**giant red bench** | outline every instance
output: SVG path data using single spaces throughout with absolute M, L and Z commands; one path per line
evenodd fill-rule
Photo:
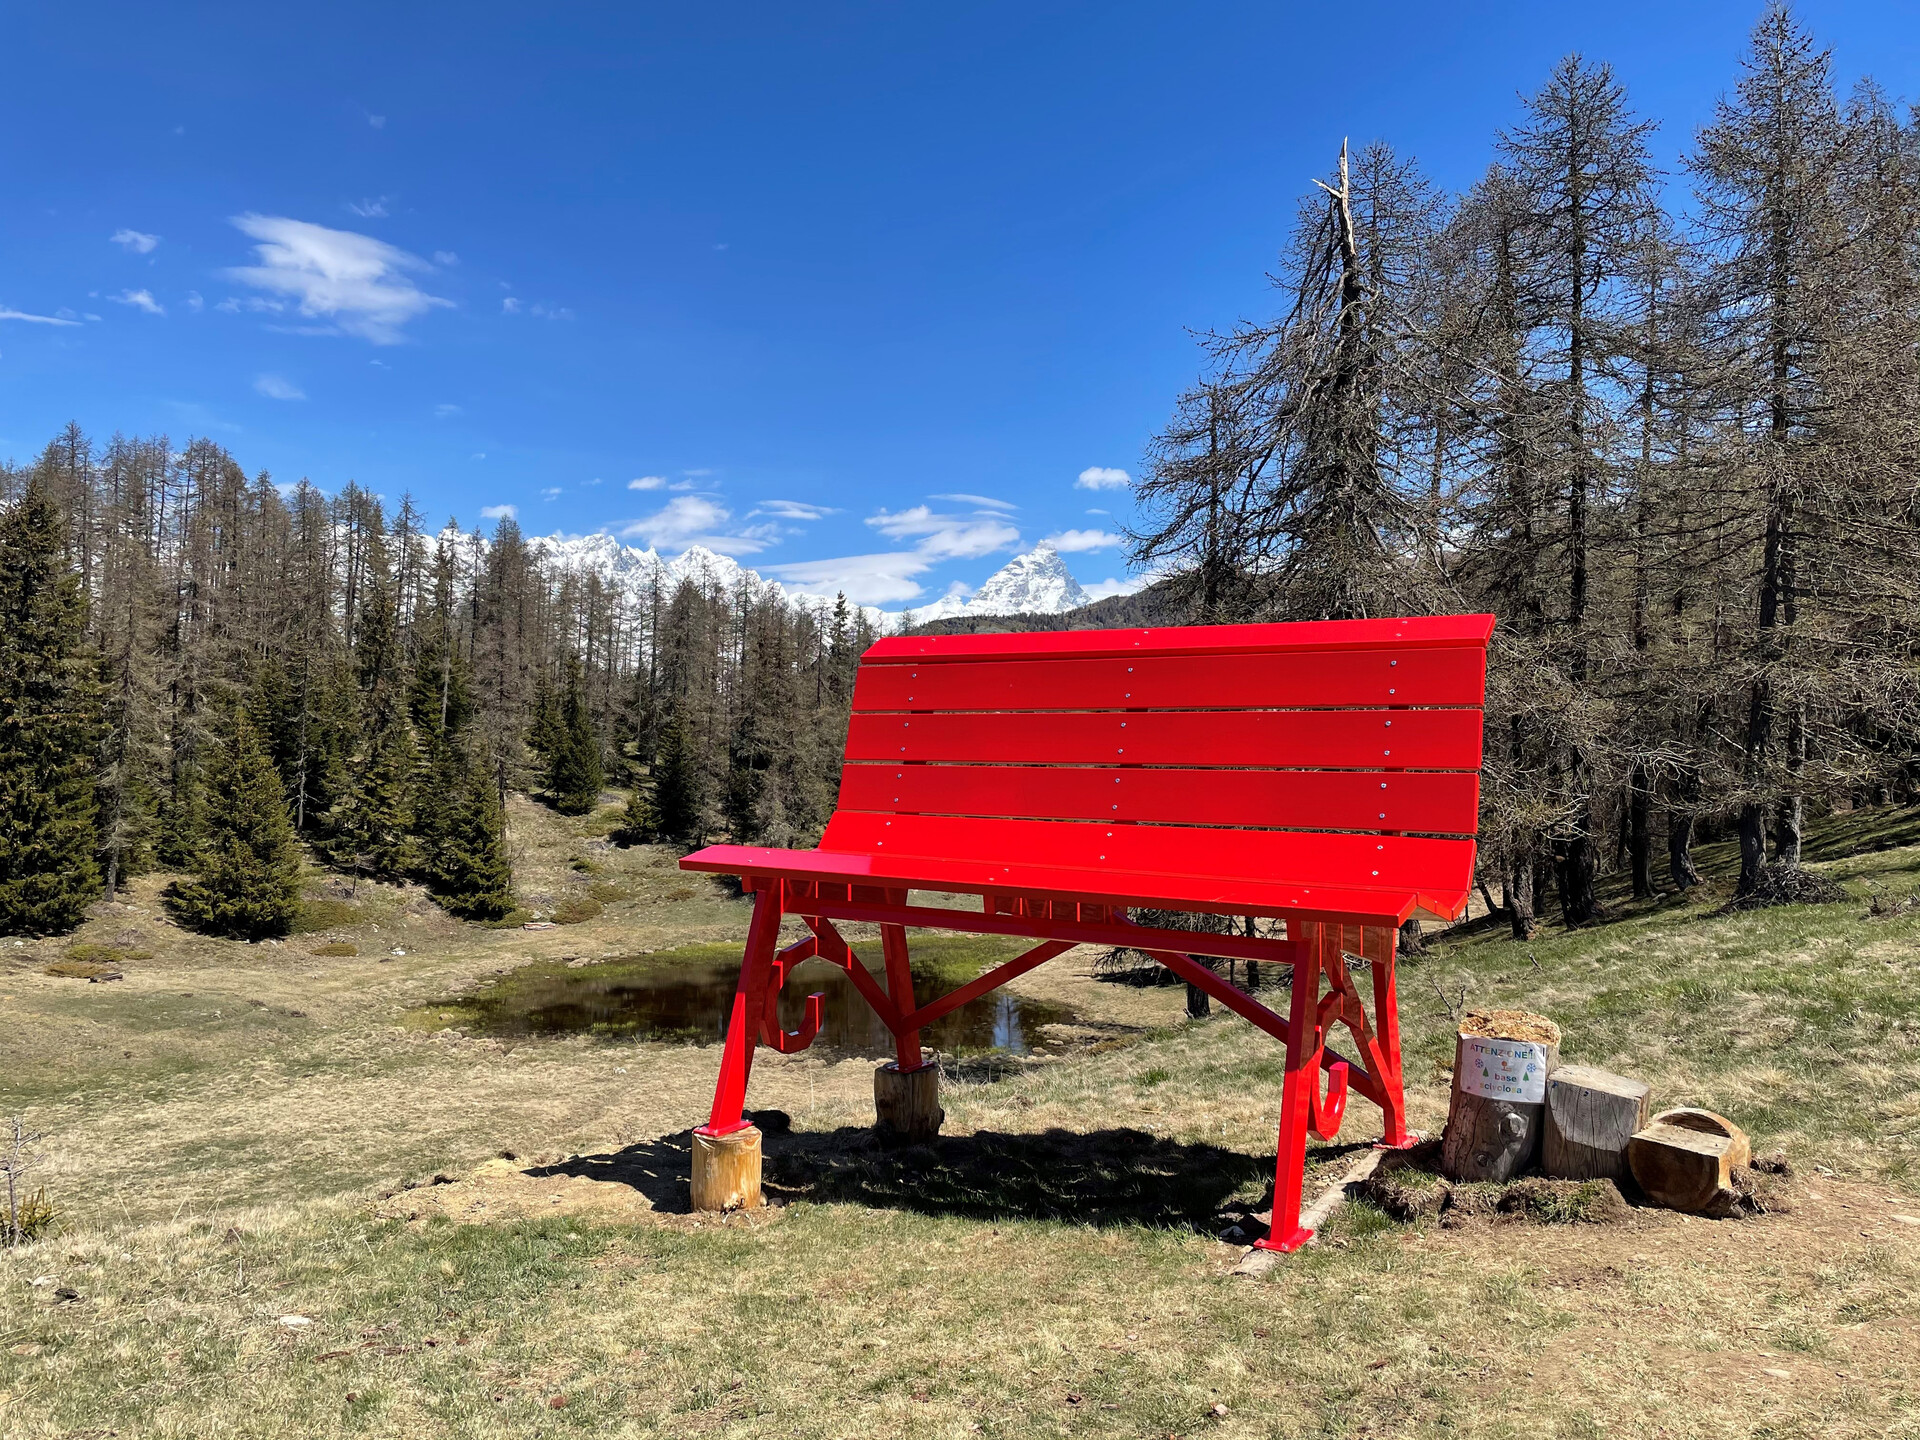
M 1349 1086 L 1382 1109 L 1384 1145 L 1408 1145 L 1394 981 L 1396 931 L 1419 910 L 1447 919 L 1462 913 L 1473 881 L 1486 650 L 1493 617 L 1470 616 L 1108 631 L 884 638 L 867 651 L 858 670 L 838 807 L 813 851 L 718 844 L 685 857 L 683 868 L 738 876 L 756 899 L 710 1119 L 699 1133 L 711 1140 L 739 1131 L 756 1043 L 793 1054 L 815 1038 L 821 998 L 809 996 L 800 1030 L 782 1030 L 774 1002 L 793 965 L 814 956 L 840 966 L 896 1037 L 901 1073 L 924 1067 L 918 1032 L 936 1018 L 1079 944 L 1137 949 L 1285 1044 L 1273 1217 L 1265 1248 L 1291 1252 L 1312 1236 L 1299 1222 L 1307 1135 L 1330 1139 L 1342 1123 Z M 915 1006 L 905 932 L 912 927 L 1027 936 L 1039 945 L 940 999 Z M 1241 958 L 1291 966 L 1291 994 L 1284 1019 L 1193 957 Z M 1128 912 L 1144 908 L 1284 920 L 1284 937 L 1204 933 L 1136 924 Z M 879 924 L 885 965 L 884 991 L 836 930 L 838 920 Z M 981 896 L 978 911 L 911 903 L 911 890 Z M 781 949 L 777 938 L 784 914 L 803 919 L 808 936 Z M 1355 1053 L 1342 1056 L 1327 1041 L 1336 1024 L 1349 1031 Z M 1372 1017 L 1355 979 L 1356 959 L 1370 975 Z

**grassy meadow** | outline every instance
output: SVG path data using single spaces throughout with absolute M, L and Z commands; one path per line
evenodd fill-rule
M 43 1133 L 52 1233 L 0 1258 L 0 1434 L 11 1440 L 88 1436 L 1005 1436 L 1920 1437 L 1920 905 L 1920 810 L 1866 812 L 1821 824 L 1810 856 L 1849 891 L 1846 903 L 1724 914 L 1732 855 L 1708 846 L 1709 893 L 1637 905 L 1613 896 L 1611 924 L 1523 943 L 1467 926 L 1401 964 L 1401 1011 L 1414 1125 L 1434 1134 L 1444 1119 L 1453 1008 L 1516 1005 L 1547 1012 L 1565 1029 L 1564 1055 L 1651 1079 L 1657 1105 L 1699 1103 L 1727 1113 L 1794 1162 L 1793 1212 L 1720 1223 L 1637 1209 L 1624 1225 L 1398 1224 L 1359 1202 L 1339 1210 L 1320 1242 L 1255 1279 L 1233 1274 L 1245 1248 L 1219 1239 L 1269 1188 L 1281 1066 L 1278 1049 L 1230 1015 L 1185 1021 L 1181 991 L 1109 984 L 1079 950 L 1015 983 L 1074 1012 L 1030 1057 L 961 1056 L 942 1078 L 947 1127 L 936 1146 L 885 1151 L 870 1142 L 872 1060 L 760 1053 L 749 1103 L 792 1119 L 767 1135 L 768 1210 L 724 1218 L 686 1213 L 688 1129 L 705 1117 L 717 1047 L 598 1037 L 488 1038 L 454 1002 L 512 978 L 744 937 L 748 907 L 659 850 L 606 847 L 615 808 L 575 822 L 515 801 L 518 888 L 531 910 L 582 917 L 543 932 L 460 925 L 412 890 L 314 877 L 302 934 L 254 946 L 198 938 L 165 921 L 153 876 L 70 938 L 0 944 L 0 1109 Z M 1377 1133 L 1377 1111 L 1355 1097 L 1341 1139 L 1312 1153 L 1315 1176 L 1331 1176 Z M 954 941 L 942 954 L 958 973 L 1004 954 L 999 941 Z

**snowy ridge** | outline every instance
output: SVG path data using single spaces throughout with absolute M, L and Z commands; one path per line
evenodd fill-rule
M 818 597 L 796 596 L 735 560 L 698 545 L 668 559 L 653 549 L 625 545 L 609 534 L 559 535 L 526 538 L 528 549 L 552 570 L 597 576 L 603 583 L 637 601 L 649 591 L 656 578 L 665 597 L 685 581 L 732 590 L 746 580 L 769 596 L 790 604 L 820 604 Z M 951 595 L 911 614 L 915 623 L 954 617 L 1064 613 L 1090 603 L 1092 599 L 1071 574 L 1057 551 L 1044 541 L 995 572 L 970 598 Z M 903 614 L 862 605 L 866 618 L 881 632 L 898 630 Z

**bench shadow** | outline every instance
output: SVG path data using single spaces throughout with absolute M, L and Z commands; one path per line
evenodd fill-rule
M 1076 1132 L 1055 1128 L 1037 1134 L 984 1131 L 907 1146 L 885 1144 L 867 1127 L 845 1127 L 829 1132 L 802 1132 L 767 1138 L 764 1186 L 770 1198 L 852 1204 L 982 1220 L 1053 1219 L 1101 1227 L 1125 1225 L 1191 1229 L 1213 1234 L 1245 1213 L 1269 1207 L 1273 1157 L 1246 1154 L 1207 1144 L 1185 1144 L 1130 1128 Z M 1235 1199 L 1257 1192 L 1255 1186 L 1267 1190 L 1263 1200 Z
M 1237 1223 L 1250 1240 L 1265 1232 L 1255 1216 L 1271 1209 L 1274 1158 L 1203 1143 L 1184 1143 L 1128 1127 L 1079 1132 L 1056 1128 L 1037 1133 L 978 1132 L 915 1145 L 888 1144 L 869 1127 L 841 1127 L 832 1131 L 792 1131 L 783 1112 L 761 1111 L 750 1115 L 763 1128 L 763 1188 L 770 1203 L 841 1203 L 979 1220 L 1062 1220 L 1096 1227 L 1139 1226 L 1186 1229 L 1212 1236 Z M 689 1214 L 692 1131 L 682 1131 L 611 1151 L 529 1168 L 528 1176 L 583 1178 L 635 1188 L 662 1214 Z M 1363 1144 L 1316 1147 L 1309 1159 L 1315 1167 L 1367 1147 Z

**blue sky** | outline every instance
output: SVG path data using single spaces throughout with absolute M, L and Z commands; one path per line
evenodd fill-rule
M 1054 535 L 1084 583 L 1125 579 L 1117 532 L 1143 447 L 1196 365 L 1190 330 L 1265 312 L 1264 281 L 1298 197 L 1347 137 L 1390 140 L 1450 187 L 1472 182 L 1526 92 L 1570 49 L 1612 62 L 1671 162 L 1732 79 L 1757 3 L 1546 5 L 1009 5 L 455 6 L 12 6 L 0 130 L 8 203 L 0 237 L 0 455 L 29 459 L 60 425 L 219 439 L 249 468 L 336 489 L 350 479 L 470 525 L 508 505 L 531 532 L 608 530 L 671 552 L 702 541 L 794 584 L 897 607 L 978 582 L 1018 549 Z M 1803 5 L 1846 81 L 1865 71 L 1908 100 L 1920 90 L 1920 28 L 1910 4 Z

